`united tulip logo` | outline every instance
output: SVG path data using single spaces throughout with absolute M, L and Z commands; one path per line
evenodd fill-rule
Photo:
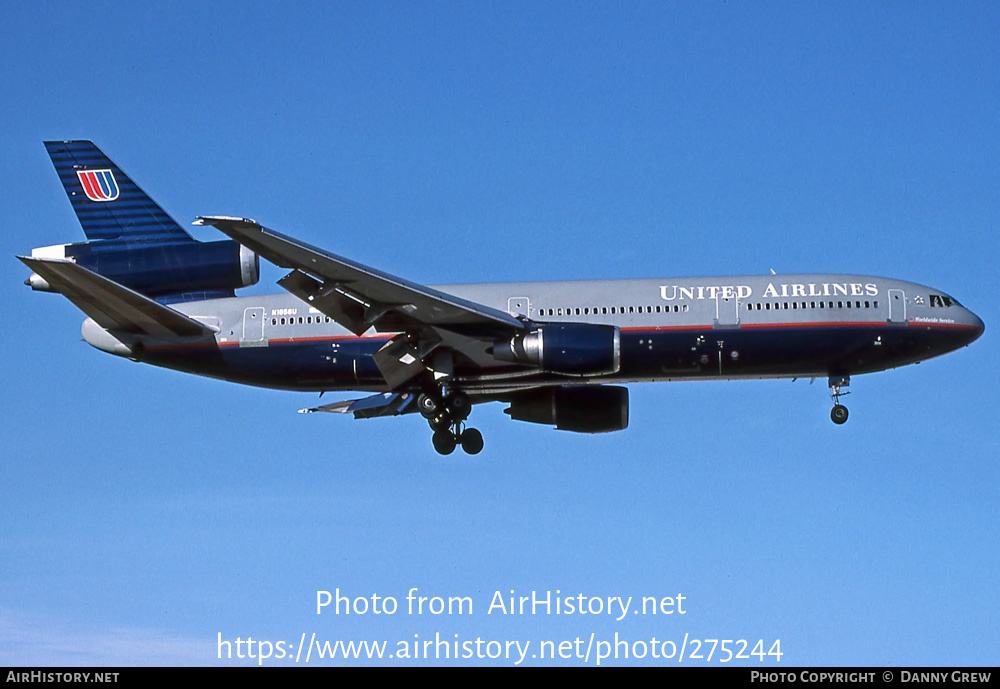
M 115 200 L 119 195 L 119 188 L 111 169 L 77 171 L 78 177 L 88 198 L 92 201 L 99 202 L 106 202 Z

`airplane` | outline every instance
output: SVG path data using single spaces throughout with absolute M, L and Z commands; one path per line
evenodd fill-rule
M 982 320 L 943 290 L 894 279 L 854 275 L 815 274 L 503 283 L 424 286 L 317 248 L 242 217 L 199 216 L 194 224 L 214 227 L 230 238 L 206 243 L 194 239 L 91 141 L 45 141 L 45 145 L 88 241 L 38 248 L 19 259 L 33 271 L 25 283 L 35 290 L 61 293 L 84 312 L 83 339 L 99 350 L 135 361 L 254 386 L 310 392 L 359 391 L 368 395 L 299 410 L 350 414 L 359 419 L 418 413 L 428 420 L 436 452 L 478 454 L 485 446 L 481 432 L 465 424 L 474 404 L 504 402 L 510 418 L 572 432 L 597 433 L 625 430 L 629 415 L 628 384 L 653 381 L 827 378 L 833 402 L 831 421 L 843 425 L 849 414 L 841 399 L 853 376 L 920 362 L 971 344 L 985 331 Z M 235 290 L 258 283 L 260 257 L 290 271 L 278 283 L 286 293 L 237 297 Z

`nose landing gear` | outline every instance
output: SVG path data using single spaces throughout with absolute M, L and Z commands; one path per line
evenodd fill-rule
M 842 392 L 840 388 L 850 386 L 850 376 L 830 376 L 828 384 L 831 389 L 831 396 L 834 402 L 834 406 L 831 412 L 831 419 L 835 424 L 840 425 L 844 424 L 848 418 L 848 410 L 845 406 L 841 405 L 839 400 L 842 395 L 850 394 L 849 391 Z
M 482 451 L 484 444 L 482 434 L 475 428 L 465 428 L 464 422 L 471 411 L 471 402 L 465 393 L 458 391 L 447 394 L 443 389 L 432 393 L 424 393 L 419 396 L 417 403 L 419 411 L 427 420 L 433 432 L 432 441 L 434 449 L 441 455 L 450 455 L 459 445 L 467 454 L 474 455 Z

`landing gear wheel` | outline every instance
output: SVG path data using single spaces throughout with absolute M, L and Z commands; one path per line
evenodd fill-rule
M 441 455 L 449 455 L 460 445 L 467 454 L 474 455 L 480 453 L 484 446 L 482 434 L 476 429 L 464 429 L 464 422 L 471 412 L 472 402 L 467 394 L 457 389 L 448 390 L 444 385 L 434 388 L 428 387 L 417 397 L 417 407 L 422 416 L 426 418 L 433 432 L 432 441 L 434 449 Z
M 455 436 L 450 430 L 444 429 L 435 432 L 432 437 L 432 442 L 435 450 L 442 455 L 448 455 L 454 452 L 457 444 Z
M 433 418 L 437 413 L 440 406 L 437 400 L 432 396 L 425 394 L 421 394 L 417 400 L 417 407 L 422 416 L 429 419 Z
M 449 396 L 445 401 L 445 406 L 451 416 L 457 420 L 463 420 L 468 417 L 471 410 L 471 405 L 468 397 L 465 393 L 457 392 Z
M 831 390 L 831 396 L 835 405 L 831 411 L 831 419 L 835 424 L 840 425 L 844 424 L 848 418 L 848 412 L 847 408 L 840 404 L 840 398 L 845 395 L 850 394 L 849 391 L 844 391 L 841 389 L 850 385 L 850 377 L 845 375 L 831 375 L 828 380 L 828 384 Z
M 473 428 L 468 428 L 460 435 L 460 443 L 464 452 L 470 455 L 475 455 L 482 451 L 484 445 L 484 441 L 481 432 Z

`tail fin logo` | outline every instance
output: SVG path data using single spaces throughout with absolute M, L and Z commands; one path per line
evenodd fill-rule
M 99 202 L 106 202 L 116 200 L 119 195 L 119 188 L 112 171 L 108 169 L 96 170 L 77 171 L 78 177 L 88 198 L 92 201 Z

